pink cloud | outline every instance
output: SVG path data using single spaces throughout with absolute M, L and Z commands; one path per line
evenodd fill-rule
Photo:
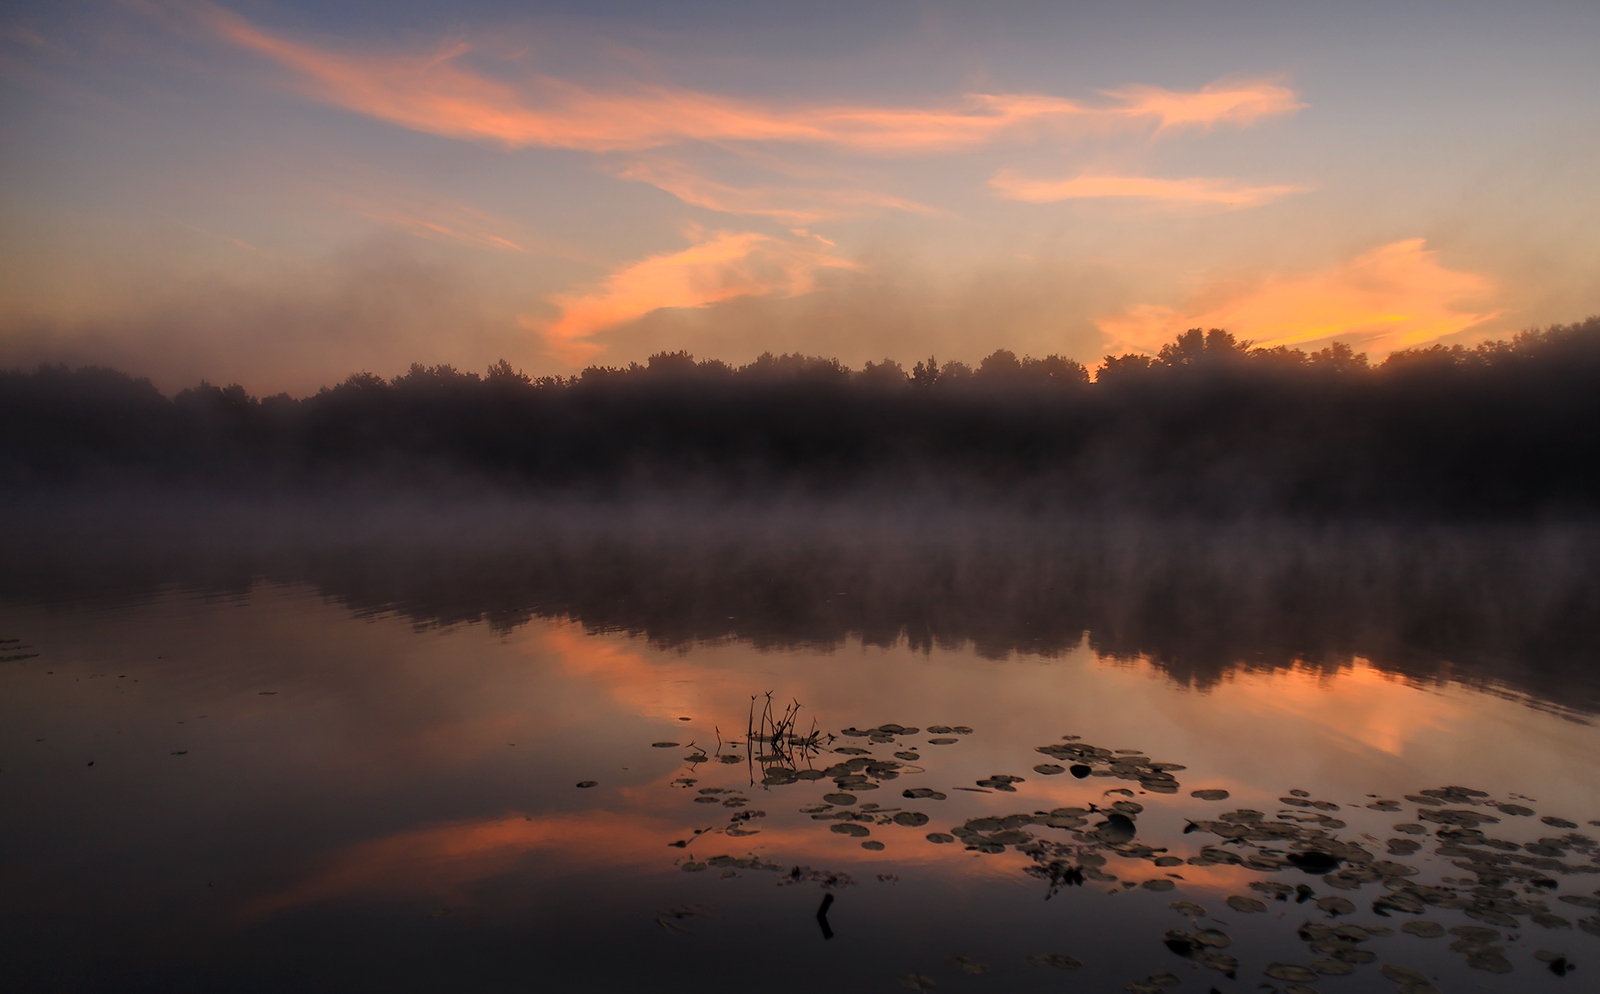
M 1131 117 L 1157 117 L 1160 121 L 1159 130 L 1186 126 L 1209 127 L 1222 123 L 1247 126 L 1265 118 L 1295 113 L 1306 106 L 1290 88 L 1269 80 L 1237 80 L 1231 82 L 1217 81 L 1196 92 L 1173 91 L 1156 87 L 1135 85 L 1104 92 L 1109 96 L 1122 102 L 1124 113 Z
M 562 312 L 553 323 L 544 324 L 532 318 L 521 318 L 524 327 L 543 333 L 553 354 L 572 365 L 582 364 L 602 349 L 590 339 L 598 332 L 627 323 L 660 308 L 700 308 L 740 296 L 792 296 L 810 292 L 821 269 L 857 269 L 853 263 L 830 254 L 830 245 L 820 238 L 780 239 L 757 233 L 723 231 L 704 236 L 688 249 L 648 257 L 620 268 L 589 289 L 550 297 Z
M 938 213 L 937 209 L 904 198 L 861 188 L 773 186 L 769 185 L 740 187 L 715 181 L 683 162 L 654 158 L 636 161 L 617 171 L 619 177 L 652 185 L 689 204 L 725 213 L 767 217 L 788 225 L 809 225 L 819 221 L 856 217 L 894 210 L 928 215 Z
M 605 93 L 544 76 L 517 86 L 481 75 L 460 61 L 470 48 L 461 43 L 427 55 L 338 53 L 276 36 L 221 8 L 207 7 L 202 17 L 222 38 L 266 57 L 298 74 L 304 92 L 315 99 L 421 132 L 515 147 L 569 148 L 598 152 L 650 149 L 683 142 L 780 142 L 824 145 L 861 153 L 924 153 L 972 148 L 1036 127 L 1077 121 L 1092 126 L 1127 124 L 1164 129 L 1186 125 L 1249 124 L 1268 116 L 1292 113 L 1302 106 L 1289 89 L 1269 80 L 1216 83 L 1195 93 L 1140 86 L 1109 92 L 1110 105 L 1089 105 L 1065 98 L 1033 94 L 972 94 L 942 107 L 821 106 L 774 108 L 679 88 L 627 84 Z
M 1306 189 L 1302 186 L 1286 185 L 1251 186 L 1225 179 L 1203 178 L 1166 179 L 1140 176 L 1084 175 L 1060 179 L 1034 179 L 1011 170 L 1000 170 L 988 183 L 1003 198 L 1033 203 L 1048 203 L 1074 199 L 1122 198 L 1185 204 L 1202 204 L 1234 208 L 1257 206 Z

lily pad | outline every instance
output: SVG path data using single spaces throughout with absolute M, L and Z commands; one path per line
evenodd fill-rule
M 979 975 L 987 972 L 987 967 L 964 955 L 952 955 L 945 958 L 945 963 L 968 974 Z
M 1319 850 L 1310 850 L 1303 852 L 1292 852 L 1287 855 L 1288 862 L 1300 869 L 1306 873 L 1319 876 L 1331 873 L 1338 869 L 1342 862 L 1338 857 Z
M 1034 771 L 1042 775 L 1050 776 L 1059 775 L 1067 771 L 1064 767 L 1054 764 L 1040 764 L 1033 767 Z
M 1107 816 L 1107 820 L 1099 824 L 1092 833 L 1096 839 L 1109 845 L 1120 845 L 1131 841 L 1136 836 L 1136 828 L 1132 819 L 1121 813 L 1112 813 Z
M 1144 881 L 1140 886 L 1144 889 L 1159 892 L 1175 890 L 1175 885 L 1173 881 L 1166 879 L 1157 878 Z
M 823 800 L 830 804 L 842 806 L 848 806 L 856 804 L 857 799 L 854 795 L 846 793 L 831 793 L 823 795 Z
M 1306 983 L 1314 983 L 1318 978 L 1318 974 L 1310 968 L 1293 964 L 1287 964 L 1274 962 L 1269 964 L 1263 971 L 1266 975 L 1279 980 Z
M 901 986 L 915 991 L 927 991 L 937 986 L 933 979 L 924 975 L 913 972 L 900 976 L 897 980 Z
M 653 748 L 671 748 L 678 747 L 681 743 L 665 741 L 651 743 Z
M 581 781 L 576 784 L 576 787 L 581 788 L 591 788 L 598 785 L 598 781 L 589 781 Z
M 1495 948 L 1491 948 L 1467 953 L 1467 964 L 1471 968 L 1497 974 L 1510 973 L 1514 967 L 1502 952 Z
M 1400 927 L 1401 931 L 1421 938 L 1436 938 L 1445 934 L 1445 928 L 1437 922 L 1429 921 L 1404 922 Z
M 1226 902 L 1230 908 L 1242 913 L 1257 913 L 1264 912 L 1268 909 L 1264 903 L 1256 899 L 1243 896 L 1235 895 L 1227 898 Z M 1296 978 L 1281 977 L 1278 979 L 1294 979 Z
M 1082 966 L 1082 962 L 1071 956 L 1063 954 L 1043 954 L 1026 956 L 1026 963 L 1037 966 L 1049 966 L 1064 969 L 1076 969 Z
M 1318 899 L 1316 903 L 1317 907 L 1327 913 L 1334 916 L 1351 914 L 1356 910 L 1354 904 L 1345 898 L 1334 896 Z
M 1228 799 L 1231 796 L 1229 791 L 1221 789 L 1202 789 L 1192 791 L 1190 796 L 1200 800 L 1211 801 L 1219 801 Z
M 870 835 L 870 830 L 863 826 L 851 823 L 844 823 L 831 826 L 830 831 L 837 834 L 860 838 Z

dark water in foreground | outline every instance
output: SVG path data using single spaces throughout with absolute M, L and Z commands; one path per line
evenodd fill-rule
M 756 512 L 654 507 L 607 512 L 497 507 L 180 507 L 147 504 L 22 510 L 8 516 L 0 601 L 0 987 L 10 990 L 684 990 L 744 984 L 774 990 L 1503 991 L 1591 989 L 1600 972 L 1600 584 L 1600 547 L 1592 528 L 1450 530 L 1030 521 L 1008 515 L 829 506 Z

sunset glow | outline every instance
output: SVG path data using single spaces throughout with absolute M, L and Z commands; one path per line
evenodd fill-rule
M 173 390 L 201 379 L 304 394 L 364 368 L 388 377 L 417 362 L 480 370 L 502 357 L 533 375 L 573 374 L 589 363 L 624 365 L 665 349 L 741 364 L 764 352 L 828 355 L 849 364 L 937 355 L 972 363 L 998 348 L 1096 363 L 1107 353 L 1153 352 L 1184 327 L 1214 326 L 1269 347 L 1347 341 L 1379 361 L 1393 348 L 1474 342 L 1600 311 L 1593 270 L 1600 220 L 1579 163 L 1593 158 L 1592 69 L 1546 50 L 1588 38 L 1592 16 L 1552 32 L 1387 12 L 1358 37 L 1332 12 L 1279 12 L 1259 18 L 1177 9 L 1139 21 L 1060 11 L 835 14 L 476 7 L 452 17 L 420 7 L 371 18 L 300 5 L 161 0 L 74 18 L 19 8 L 0 22 L 0 72 L 10 84 L 9 222 L 0 242 L 12 278 L 0 284 L 0 361 L 113 364 Z M 1516 69 L 1489 80 L 1452 52 L 1494 44 Z M 1423 23 L 1438 42 L 1424 50 L 1401 42 Z
M 1339 340 L 1378 356 L 1452 336 L 1490 320 L 1497 314 L 1473 309 L 1474 303 L 1493 299 L 1494 284 L 1485 276 L 1446 269 L 1419 238 L 1378 247 L 1328 271 L 1301 275 L 1273 275 L 1250 285 L 1225 284 L 1201 293 L 1193 304 L 1176 307 L 1145 305 L 1100 321 L 1113 350 L 1153 351 L 1188 327 L 1223 327 L 1261 347 L 1317 345 Z

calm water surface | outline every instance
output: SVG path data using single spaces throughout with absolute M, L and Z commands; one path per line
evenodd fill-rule
M 709 543 L 704 524 L 616 532 L 563 526 L 559 557 L 546 530 L 414 546 L 415 529 L 320 539 L 227 520 L 208 533 L 87 525 L 14 537 L 0 613 L 1 986 L 15 990 L 673 990 L 737 984 L 780 990 L 1426 991 L 1584 990 L 1600 972 L 1600 735 L 1592 721 L 1594 642 L 1581 620 L 1593 598 L 1582 537 L 1501 537 L 1491 549 L 1351 552 L 1348 535 L 1288 548 L 1280 532 L 1221 560 L 1206 552 L 1149 561 L 1177 539 L 1106 545 L 949 528 L 919 544 L 805 527 Z M 1420 599 L 1487 597 L 1455 614 L 1396 608 L 1401 587 Z M 1280 588 L 1319 564 L 1329 585 L 1304 602 Z M 1162 568 L 1207 574 L 1196 588 L 1160 579 Z M 1227 608 L 1192 606 L 1232 578 Z M 1090 577 L 1070 565 L 1092 553 L 1099 565 Z M 1530 575 L 1507 575 L 1509 548 Z

